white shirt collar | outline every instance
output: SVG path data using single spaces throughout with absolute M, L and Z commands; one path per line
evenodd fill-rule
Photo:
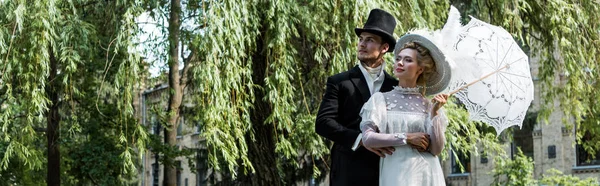
M 364 78 L 365 78 L 366 82 L 367 85 L 371 95 L 379 91 L 382 85 L 385 78 L 384 73 L 385 61 L 383 61 L 381 65 L 380 71 L 377 77 L 376 78 L 372 78 L 368 71 L 364 68 L 363 64 L 359 62 L 359 65 L 358 65 L 362 73 Z
M 359 63 L 358 65 L 363 75 L 367 81 L 379 81 L 384 79 L 380 77 L 383 77 L 384 73 L 385 62 L 384 60 L 380 66 L 381 67 L 379 72 L 377 78 L 373 79 L 370 75 L 366 68 L 365 68 L 363 63 L 359 61 Z

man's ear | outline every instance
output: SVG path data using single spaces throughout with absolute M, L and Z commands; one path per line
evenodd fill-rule
M 381 52 L 384 53 L 388 51 L 389 51 L 389 44 L 387 43 L 383 43 L 381 48 Z

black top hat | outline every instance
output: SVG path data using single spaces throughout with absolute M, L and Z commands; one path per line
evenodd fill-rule
M 365 31 L 371 33 L 381 36 L 384 41 L 390 45 L 390 46 L 387 52 L 392 52 L 395 47 L 396 41 L 393 35 L 394 29 L 396 26 L 396 22 L 394 17 L 389 13 L 383 10 L 379 9 L 372 9 L 366 22 L 363 28 L 355 28 L 355 32 L 358 37 L 361 33 Z

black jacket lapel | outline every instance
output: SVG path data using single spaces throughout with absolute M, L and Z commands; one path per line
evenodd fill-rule
M 367 102 L 371 95 L 365 78 L 363 74 L 361 72 L 357 64 L 350 72 L 350 78 L 356 89 L 359 90 L 360 94 L 362 95 L 363 101 L 363 102 Z

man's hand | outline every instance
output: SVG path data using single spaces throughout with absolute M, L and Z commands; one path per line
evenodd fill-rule
M 420 152 L 422 152 L 426 151 L 429 145 L 429 140 L 430 138 L 428 134 L 420 132 L 416 133 L 406 133 L 407 138 L 406 140 L 408 144 L 412 147 L 416 149 Z
M 364 147 L 368 150 L 374 153 L 383 158 L 385 158 L 385 154 L 392 155 L 395 150 L 395 148 L 393 147 L 386 147 L 374 148 Z
M 362 144 L 362 140 L 361 139 L 359 146 L 363 146 L 364 147 L 368 150 L 374 153 L 383 158 L 385 158 L 385 154 L 387 154 L 392 155 L 395 150 L 395 148 L 393 147 L 389 147 L 371 148 L 367 147 Z

